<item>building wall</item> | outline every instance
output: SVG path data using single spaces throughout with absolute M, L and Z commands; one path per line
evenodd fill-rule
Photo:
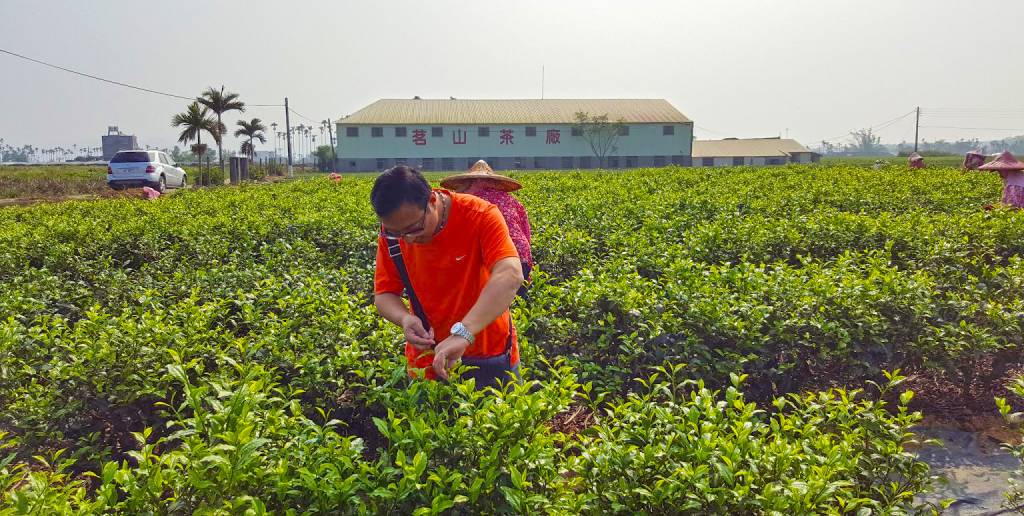
M 816 153 L 806 152 L 808 153 L 791 153 L 791 163 L 811 163 L 818 162 L 818 159 L 816 157 Z
M 774 166 L 783 165 L 790 162 L 789 158 L 778 156 L 768 157 L 750 156 L 744 157 L 693 157 L 693 166 L 698 167 L 709 167 L 754 166 Z M 800 159 L 806 159 L 806 161 L 798 161 L 801 163 L 811 163 L 811 154 L 808 153 L 806 157 Z M 705 164 L 705 159 L 711 159 L 711 163 Z
M 138 149 L 138 143 L 135 136 L 131 135 L 106 135 L 101 137 L 103 152 L 103 160 L 108 161 L 119 151 L 124 150 Z
M 425 160 L 433 160 L 432 170 L 462 170 L 470 160 L 485 159 L 496 169 L 528 169 L 597 168 L 597 160 L 582 136 L 572 136 L 571 125 L 488 125 L 490 136 L 479 136 L 478 126 L 447 125 L 435 126 L 351 125 L 337 123 L 338 139 L 337 150 L 340 167 L 344 170 L 380 170 L 403 160 L 407 164 L 417 165 Z M 670 164 L 687 164 L 692 151 L 692 124 L 628 124 L 630 134 L 620 136 L 613 154 L 619 156 L 620 166 L 653 166 L 657 163 Z M 674 135 L 663 135 L 665 125 L 674 126 Z M 358 127 L 358 137 L 348 136 L 348 127 Z M 526 136 L 526 127 L 536 127 L 536 136 Z M 405 136 L 396 136 L 395 127 L 405 127 Z M 373 136 L 373 127 L 380 127 L 380 136 Z M 441 127 L 441 136 L 433 136 L 435 127 Z M 452 168 L 443 167 L 449 159 Z M 572 166 L 566 166 L 571 158 Z

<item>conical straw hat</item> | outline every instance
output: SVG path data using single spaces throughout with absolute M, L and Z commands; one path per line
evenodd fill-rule
M 447 177 L 441 181 L 441 186 L 447 188 L 457 190 L 460 185 L 470 181 L 483 179 L 492 181 L 497 189 L 510 192 L 522 188 L 522 185 L 517 181 L 508 177 L 494 173 L 491 167 L 483 160 L 478 160 L 467 172 L 460 174 Z
M 1004 151 L 993 161 L 979 167 L 979 170 L 1012 171 L 1019 171 L 1024 170 L 1024 163 L 1018 161 L 1009 151 Z

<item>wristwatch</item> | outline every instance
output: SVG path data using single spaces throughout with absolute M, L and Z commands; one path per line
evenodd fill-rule
M 475 341 L 475 337 L 465 325 L 461 322 L 457 322 L 450 328 L 450 334 L 461 337 L 465 339 L 472 345 Z

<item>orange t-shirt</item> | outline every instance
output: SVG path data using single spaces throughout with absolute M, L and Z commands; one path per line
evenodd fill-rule
M 449 329 L 467 314 L 478 299 L 490 277 L 492 268 L 499 260 L 510 257 L 519 258 L 503 217 L 496 206 L 475 196 L 439 190 L 451 196 L 451 205 L 446 226 L 427 244 L 411 244 L 402 239 L 400 245 L 410 280 L 433 330 L 435 342 L 440 343 L 450 335 Z M 518 363 L 518 348 L 508 309 L 480 333 L 464 354 L 465 358 L 493 357 L 504 353 L 510 333 L 513 339 L 511 363 Z M 379 235 L 376 259 L 375 294 L 390 293 L 401 295 L 404 287 L 393 261 L 389 256 L 385 239 Z M 427 378 L 435 378 L 432 366 L 433 354 L 419 351 L 407 342 L 405 352 L 410 368 L 425 368 Z

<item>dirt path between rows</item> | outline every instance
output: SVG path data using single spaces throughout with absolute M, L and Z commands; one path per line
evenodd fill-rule
M 936 491 L 925 496 L 920 500 L 938 503 L 946 498 L 957 501 L 942 514 L 958 516 L 974 516 L 1016 513 L 1013 511 L 1004 512 L 1005 493 L 1009 488 L 1008 478 L 1020 467 L 1019 461 L 1004 449 L 1001 441 L 987 431 L 973 432 L 961 430 L 954 425 L 925 425 L 914 430 L 923 438 L 939 439 L 944 443 L 944 447 L 925 447 L 918 452 L 919 458 L 930 465 L 934 473 L 945 477 L 945 484 L 936 486 Z
M 49 197 L 27 198 L 12 198 L 0 199 L 0 208 L 9 207 L 13 207 L 28 206 L 47 203 L 56 203 L 70 201 L 104 200 L 113 199 L 143 199 L 142 189 L 128 189 L 117 191 L 111 190 L 110 192 L 99 194 L 84 194 Z M 161 196 L 167 196 L 172 195 L 179 191 L 178 189 L 169 189 Z

